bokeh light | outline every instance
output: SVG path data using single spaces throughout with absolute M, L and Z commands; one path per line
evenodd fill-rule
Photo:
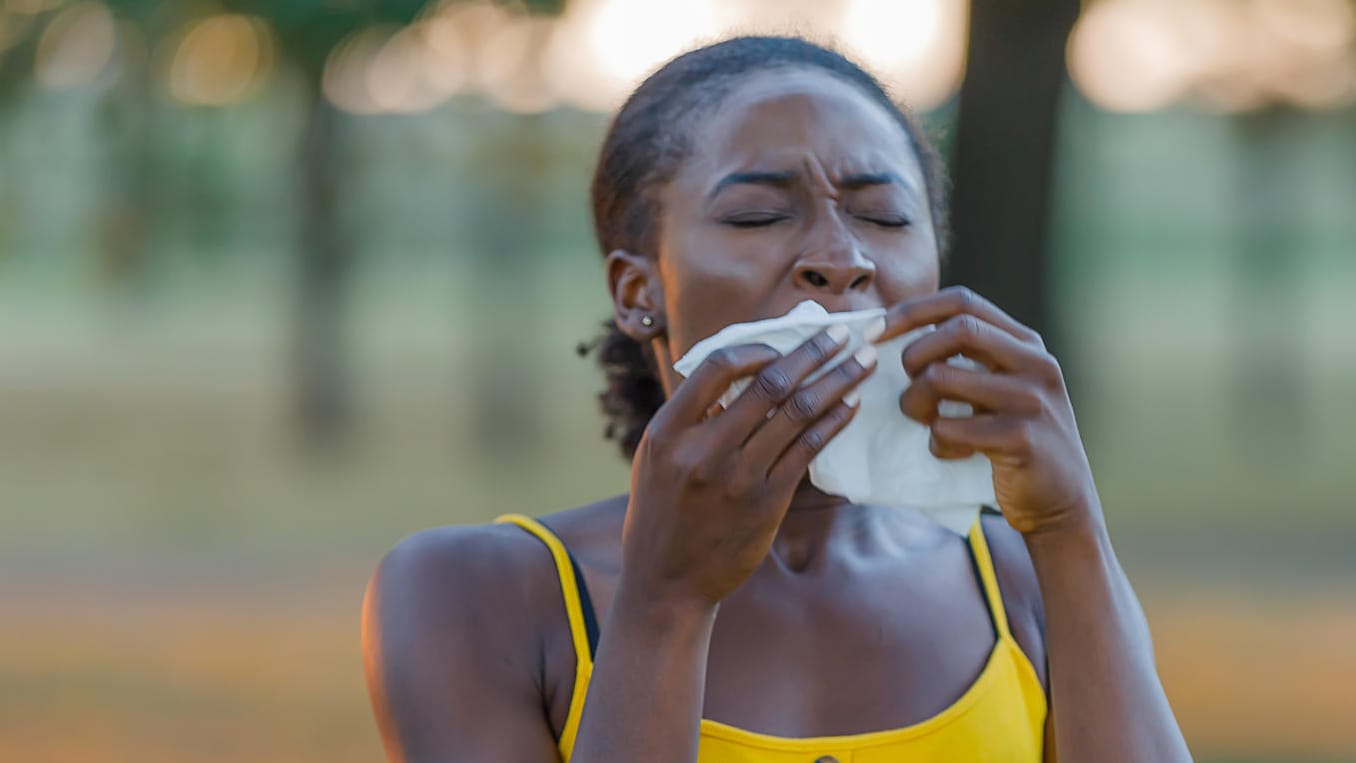
M 874 70 L 897 95 L 919 111 L 934 108 L 956 93 L 963 73 L 968 4 L 962 0 L 848 0 L 839 22 L 843 46 Z
M 533 114 L 561 105 L 597 112 L 613 111 L 636 84 L 665 61 L 684 50 L 734 33 L 801 34 L 840 46 L 882 77 L 888 87 L 918 110 L 931 109 L 956 93 L 963 70 L 968 3 L 963 0 L 851 0 L 775 3 L 759 0 L 738 4 L 698 0 L 678 4 L 660 0 L 572 0 L 559 17 L 529 14 L 521 5 L 477 1 L 435 4 L 408 28 L 358 32 L 332 53 L 326 76 L 326 92 L 339 107 L 360 114 L 423 111 L 459 94 L 481 94 L 501 109 Z
M 1190 100 L 1210 109 L 1236 112 L 1258 108 L 1271 103 L 1290 103 L 1309 108 L 1336 108 L 1356 99 L 1356 13 L 1345 0 L 1098 0 L 1086 8 L 1067 45 L 1070 74 L 1082 93 L 1105 110 L 1127 112 L 1150 112 Z
M 559 96 L 550 86 L 545 75 L 542 51 L 548 47 L 555 28 L 555 22 L 545 18 L 524 14 L 511 14 L 485 37 L 476 57 L 476 75 L 478 84 L 489 96 L 494 104 L 510 112 L 523 113 L 540 113 L 558 104 Z
M 353 33 L 336 45 L 327 58 L 323 74 L 322 83 L 324 95 L 337 107 L 356 114 L 374 114 L 382 111 L 378 96 L 373 93 L 369 73 L 375 60 L 395 31 L 389 27 L 369 27 Z
M 168 73 L 169 91 L 178 99 L 188 104 L 222 106 L 241 101 L 255 93 L 272 73 L 274 59 L 273 44 L 267 25 L 259 18 L 242 15 L 224 14 L 201 19 L 190 26 L 175 49 Z
M 109 64 L 113 57 L 117 40 L 114 16 L 107 6 L 100 2 L 82 2 L 64 10 L 54 17 L 44 30 L 38 44 L 34 65 L 35 79 L 43 86 L 56 90 L 79 88 L 95 81 Z

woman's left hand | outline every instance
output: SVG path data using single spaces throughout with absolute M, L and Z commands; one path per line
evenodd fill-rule
M 881 362 L 901 362 L 911 381 L 899 398 L 904 414 L 930 427 L 932 452 L 940 458 L 963 458 L 980 451 L 991 459 L 996 499 L 1009 524 L 1025 535 L 1070 527 L 1084 527 L 1095 518 L 1096 492 L 1058 362 L 1046 349 L 1041 336 L 966 287 L 950 287 L 932 294 L 902 302 L 887 310 L 882 332 L 869 340 L 878 343 L 931 323 L 937 327 L 909 344 L 898 359 L 882 358 Z M 937 406 L 943 399 L 968 403 L 975 409 L 971 417 L 942 417 Z M 959 353 L 984 365 L 976 371 L 949 365 L 945 360 Z

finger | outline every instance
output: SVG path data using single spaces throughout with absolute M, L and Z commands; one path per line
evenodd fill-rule
M 835 325 L 816 333 L 788 354 L 760 369 L 754 378 L 729 407 L 710 422 L 716 437 L 735 443 L 743 443 L 754 430 L 767 420 L 768 414 L 794 394 L 805 378 L 834 357 L 843 349 L 850 332 L 845 326 Z
M 859 408 L 859 403 L 850 404 L 846 402 L 840 402 L 811 426 L 800 433 L 772 466 L 768 473 L 769 483 L 792 489 L 803 478 L 813 458 L 852 420 Z
M 913 378 L 900 396 L 900 408 L 905 415 L 924 424 L 929 424 L 939 416 L 938 407 L 942 399 L 967 403 L 973 406 L 977 413 L 1011 413 L 1030 415 L 1039 412 L 1041 403 L 1038 395 L 1022 379 L 1013 376 L 960 368 L 941 361 L 929 365 Z
M 920 374 L 925 367 L 956 355 L 961 355 L 979 361 L 991 369 L 1012 372 L 1021 372 L 1036 365 L 1038 353 L 1044 354 L 1044 350 L 1021 342 L 1010 334 L 973 315 L 963 314 L 946 319 L 935 331 L 926 333 L 908 344 L 901 356 L 905 372 L 912 378 Z
M 941 448 L 952 449 L 967 448 L 993 456 L 1022 456 L 1029 451 L 1028 427 L 1030 421 L 1025 417 L 1009 414 L 985 414 L 976 416 L 955 418 L 937 417 L 930 425 L 931 435 Z
M 744 443 L 741 456 L 752 465 L 761 465 L 764 473 L 793 440 L 842 401 L 846 393 L 852 390 L 873 372 L 877 364 L 875 348 L 865 344 L 858 351 L 818 379 L 795 392 L 764 421 Z
M 929 450 L 935 456 L 940 459 L 947 460 L 952 460 L 968 458 L 976 453 L 972 448 L 964 446 L 945 446 L 938 442 L 936 436 L 930 436 L 929 441 Z
M 665 403 L 666 413 L 679 423 L 690 424 L 700 422 L 716 402 L 736 380 L 755 373 L 783 356 L 774 348 L 765 344 L 746 344 L 730 346 L 716 350 L 706 357 L 676 389 L 670 400 Z
M 987 299 L 964 286 L 952 286 L 931 294 L 899 303 L 887 310 L 879 334 L 873 338 L 871 329 L 866 332 L 869 341 L 878 343 L 901 335 L 924 325 L 934 324 L 956 315 L 969 314 L 987 321 L 1018 340 L 1044 346 L 1040 334 L 1010 316 Z

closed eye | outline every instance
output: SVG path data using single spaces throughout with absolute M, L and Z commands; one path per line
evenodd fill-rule
M 731 216 L 721 222 L 736 228 L 750 228 L 765 227 L 787 219 L 790 216 L 780 213 L 762 213 L 754 213 Z
M 908 226 L 910 222 L 907 218 L 890 216 L 864 215 L 858 215 L 857 217 L 862 220 L 885 228 L 898 229 Z

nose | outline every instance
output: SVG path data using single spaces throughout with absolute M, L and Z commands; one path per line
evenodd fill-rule
M 811 292 L 824 292 L 840 294 L 853 290 L 865 290 L 872 282 L 876 269 L 874 262 L 865 257 L 856 239 L 834 214 L 822 224 L 830 230 L 824 232 L 813 241 L 796 264 L 793 276 L 797 286 Z

